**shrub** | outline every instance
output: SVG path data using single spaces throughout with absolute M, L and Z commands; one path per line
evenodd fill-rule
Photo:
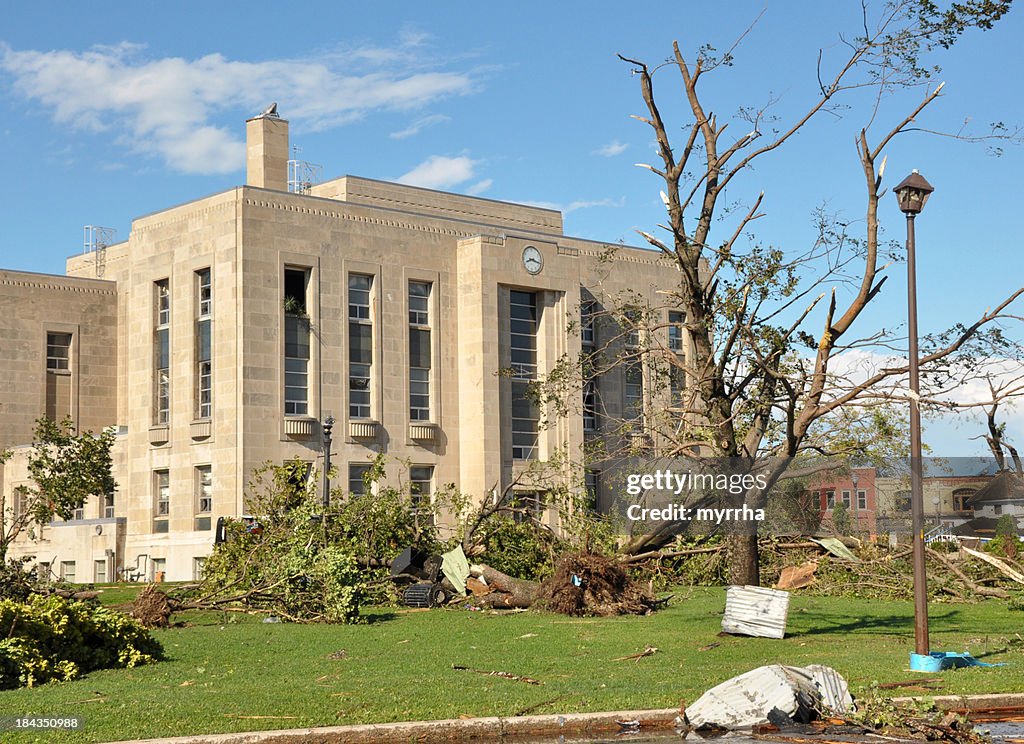
M 36 586 L 40 583 L 37 567 L 28 565 L 32 562 L 30 558 L 22 558 L 16 559 L 12 558 L 0 563 L 0 599 L 10 599 L 20 601 L 26 600 L 34 591 Z
M 1024 551 L 1024 545 L 1016 536 L 1006 535 L 997 535 L 995 538 L 987 542 L 984 547 L 985 551 L 997 555 L 1016 560 Z
M 5 636 L 0 642 L 0 689 L 36 685 L 51 681 L 72 680 L 98 668 L 128 668 L 162 659 L 162 647 L 141 625 L 131 618 L 93 602 L 71 600 L 55 595 L 46 596 L 35 594 L 23 602 L 7 599 L 0 600 L 0 626 Z
M 204 584 L 199 591 L 204 601 L 223 601 L 237 598 L 237 604 L 259 612 L 273 613 L 294 621 L 352 623 L 360 621 L 360 607 L 368 601 L 387 601 L 394 590 L 387 566 L 400 551 L 409 546 L 435 553 L 438 547 L 431 514 L 412 512 L 409 494 L 383 483 L 384 457 L 379 457 L 370 467 L 364 494 L 346 494 L 336 488 L 326 514 L 317 492 L 316 478 L 309 478 L 305 462 L 293 461 L 280 466 L 268 464 L 255 472 L 249 486 L 247 505 L 255 516 L 256 524 L 228 519 L 228 541 L 217 545 L 204 566 Z
M 484 549 L 481 561 L 495 569 L 510 576 L 523 579 L 540 580 L 551 574 L 555 557 L 560 551 L 559 540 L 547 529 L 530 520 L 517 521 L 506 515 L 494 515 L 484 522 L 481 531 Z
M 1002 514 L 996 522 L 995 533 L 997 537 L 1018 538 L 1018 533 L 1016 519 L 1012 514 Z

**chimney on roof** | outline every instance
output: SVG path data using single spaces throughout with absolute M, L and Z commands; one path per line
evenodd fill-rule
M 282 191 L 288 191 L 288 122 L 277 115 L 277 103 L 272 103 L 261 114 L 246 121 L 247 159 L 246 185 Z

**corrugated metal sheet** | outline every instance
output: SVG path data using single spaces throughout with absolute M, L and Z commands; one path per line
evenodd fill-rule
M 803 669 L 811 674 L 821 696 L 823 707 L 834 714 L 841 715 L 845 714 L 853 709 L 853 700 L 846 681 L 836 670 L 830 667 L 821 665 L 808 665 Z
M 725 613 L 722 622 L 722 631 L 728 633 L 779 639 L 784 637 L 788 614 L 789 592 L 750 586 L 731 586 L 727 588 Z
M 776 708 L 797 722 L 810 722 L 824 709 L 839 713 L 845 712 L 852 704 L 846 681 L 832 668 L 816 665 L 801 668 L 778 665 L 770 665 L 755 669 L 726 681 L 707 691 L 685 710 L 687 722 L 696 729 L 702 726 L 719 726 L 730 730 L 747 728 L 766 721 L 770 712 Z
M 819 700 L 814 682 L 804 670 L 778 665 L 771 665 L 758 668 L 733 678 L 707 691 L 686 709 L 686 717 L 689 724 L 695 728 L 703 726 L 716 726 L 728 729 L 744 729 L 767 721 L 768 713 L 774 709 L 781 711 L 794 720 L 804 722 L 811 720 L 816 704 Z

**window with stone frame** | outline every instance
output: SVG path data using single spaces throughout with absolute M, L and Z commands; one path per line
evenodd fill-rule
M 540 411 L 531 389 L 531 384 L 537 377 L 538 366 L 537 347 L 537 335 L 539 324 L 537 293 L 514 290 L 510 290 L 509 295 L 511 393 L 510 397 L 512 460 L 529 460 L 538 458 Z
M 432 331 L 431 327 L 430 306 L 432 285 L 428 282 L 410 281 L 408 285 L 409 322 L 409 421 L 427 422 L 431 420 Z
M 70 358 L 73 333 L 47 332 L 47 370 L 51 372 L 65 372 L 70 370 Z
M 300 267 L 284 267 L 284 321 L 285 325 L 284 342 L 284 415 L 289 416 L 307 416 L 309 409 L 310 322 L 307 313 L 307 295 L 309 275 L 309 269 Z
M 170 415 L 170 335 L 171 303 L 169 278 L 154 282 L 154 424 L 168 424 Z
M 362 495 L 366 493 L 366 486 L 365 479 L 370 469 L 370 464 L 350 464 L 348 470 L 348 490 L 350 494 L 358 495 Z
M 348 278 L 348 310 L 349 348 L 348 371 L 349 417 L 353 419 L 371 419 L 372 410 L 373 327 L 371 308 L 371 299 L 373 284 L 373 276 L 361 274 L 350 274 Z
M 165 469 L 154 470 L 153 477 L 154 497 L 153 533 L 167 533 L 170 513 L 170 484 L 169 471 Z
M 199 419 L 209 419 L 212 415 L 213 396 L 212 375 L 212 322 L 213 303 L 211 270 L 206 268 L 195 272 L 196 294 L 196 309 L 195 334 L 196 356 L 195 385 L 195 416 Z
M 429 465 L 412 465 L 409 471 L 410 495 L 412 512 L 420 523 L 433 523 L 433 511 L 432 507 L 434 467 Z

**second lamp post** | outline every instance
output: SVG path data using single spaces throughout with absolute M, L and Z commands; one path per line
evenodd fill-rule
M 911 505 L 912 509 L 915 640 L 916 654 L 929 654 L 927 595 L 927 583 L 925 567 L 924 520 L 919 364 L 917 315 L 915 237 L 915 217 L 922 210 L 934 188 L 915 170 L 894 189 L 901 211 L 906 215 L 907 223 L 908 315 L 910 406 Z

